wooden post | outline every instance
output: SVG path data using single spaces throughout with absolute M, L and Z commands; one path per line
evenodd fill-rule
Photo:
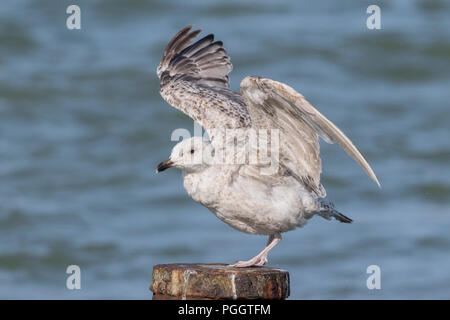
M 196 299 L 200 300 L 219 299 L 286 299 L 289 295 L 290 291 L 289 286 L 289 272 L 280 269 L 261 267 L 241 268 L 229 267 L 224 264 L 177 264 L 169 264 L 155 265 L 153 268 L 152 280 L 150 289 L 153 293 L 153 300 L 173 300 Z

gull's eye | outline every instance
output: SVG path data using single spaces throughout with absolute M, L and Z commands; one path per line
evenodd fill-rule
M 192 148 L 190 151 L 191 155 L 192 154 L 194 153 L 194 149 Z

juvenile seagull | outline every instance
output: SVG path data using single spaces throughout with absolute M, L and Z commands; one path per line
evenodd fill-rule
M 261 266 L 267 263 L 268 252 L 281 241 L 281 233 L 304 225 L 315 213 L 329 220 L 333 218 L 346 224 L 353 221 L 336 210 L 324 199 L 326 192 L 320 182 L 321 164 L 318 136 L 330 143 L 337 142 L 365 171 L 371 179 L 380 185 L 371 167 L 346 135 L 311 105 L 303 96 L 287 85 L 276 81 L 259 77 L 247 77 L 240 83 L 240 93 L 230 91 L 228 74 L 233 67 L 221 41 L 214 41 L 214 35 L 210 34 L 193 43 L 200 30 L 192 31 L 190 25 L 177 33 L 169 43 L 156 72 L 160 80 L 160 93 L 167 102 L 201 124 L 210 136 L 210 142 L 198 136 L 182 141 L 174 147 L 169 159 L 158 164 L 157 173 L 173 166 L 183 170 L 184 186 L 188 194 L 196 201 L 207 207 L 220 219 L 234 228 L 245 233 L 269 235 L 267 246 L 258 255 L 247 261 L 239 261 L 231 266 L 240 267 Z M 278 170 L 269 176 L 260 174 L 258 165 L 249 164 L 223 165 L 192 161 L 192 155 L 206 156 L 213 153 L 218 146 L 213 133 L 217 128 L 238 129 L 278 129 L 280 133 L 279 162 Z

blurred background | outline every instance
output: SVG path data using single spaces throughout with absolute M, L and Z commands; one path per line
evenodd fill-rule
M 291 299 L 405 299 L 450 298 L 450 87 L 450 5 L 448 1 L 307 1 L 149 1 L 43 1 L 14 0 L 0 8 L 0 298 L 115 298 L 151 299 L 149 288 L 153 264 L 176 262 L 232 262 L 250 258 L 262 249 L 267 238 L 243 234 L 227 226 L 185 194 L 179 170 L 169 170 L 156 176 L 155 165 L 167 158 L 174 144 L 169 137 L 175 128 L 193 129 L 193 122 L 161 99 L 155 71 L 167 42 L 180 28 L 191 24 L 223 40 L 234 65 L 230 86 L 238 92 L 240 80 L 251 74 L 283 81 L 301 93 L 351 138 L 370 162 L 384 188 L 380 190 L 338 146 L 322 143 L 323 183 L 337 208 L 355 221 L 351 226 L 314 217 L 306 227 L 289 232 L 269 256 L 269 265 L 289 270 L 291 278 Z M 81 290 L 66 290 L 66 267 L 73 264 L 81 266 Z M 381 6 L 381 30 L 366 29 L 366 9 L 371 3 Z M 66 8 L 73 3 L 81 7 L 81 30 L 66 29 Z M 381 267 L 381 290 L 366 289 L 366 268 L 373 263 Z

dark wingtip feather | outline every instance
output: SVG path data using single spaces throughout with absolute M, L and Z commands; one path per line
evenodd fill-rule
M 196 37 L 201 31 L 202 30 L 196 30 L 189 32 L 192 28 L 191 24 L 178 32 L 170 41 L 167 46 L 165 51 L 165 55 L 167 55 L 172 52 L 170 51 L 176 50 L 176 49 L 179 45 L 184 43 L 187 39 L 191 38 L 192 39 Z
M 197 50 L 197 48 L 201 46 L 205 43 L 212 43 L 214 39 L 214 34 L 209 34 L 197 41 L 193 44 L 187 47 L 180 52 L 179 51 L 179 55 L 184 55 L 189 53 L 190 52 Z
M 182 29 L 176 34 L 173 37 L 169 43 L 168 42 L 167 48 L 170 48 L 174 43 L 175 42 L 181 37 L 185 34 L 189 32 L 192 28 L 192 26 L 190 25 Z
M 163 55 L 163 57 L 157 69 L 158 76 L 161 80 L 160 82 L 161 86 L 167 84 L 171 77 L 176 78 L 183 75 L 190 77 L 200 84 L 204 84 L 212 86 L 228 87 L 229 81 L 227 75 L 232 69 L 232 65 L 229 57 L 228 57 L 222 41 L 214 41 L 214 34 L 208 34 L 196 42 L 192 43 L 201 30 L 191 30 L 193 26 L 187 26 L 178 32 L 170 41 Z

